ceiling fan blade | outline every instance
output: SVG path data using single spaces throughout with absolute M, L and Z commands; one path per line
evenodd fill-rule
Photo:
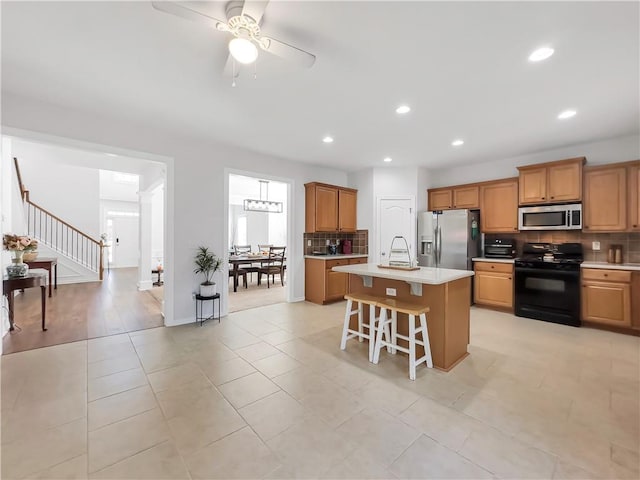
M 261 42 L 260 45 L 262 49 L 268 52 L 287 60 L 302 67 L 309 68 L 314 64 L 316 59 L 315 55 L 283 42 L 270 37 L 262 36 L 260 38 Z
M 152 1 L 152 6 L 156 9 L 163 12 L 171 14 L 193 21 L 205 24 L 215 29 L 226 31 L 227 27 L 226 22 L 217 19 L 191 8 L 183 3 L 181 4 L 175 2 L 165 1 Z
M 252 18 L 259 25 L 263 15 L 269 0 L 245 0 L 242 10 L 242 15 L 248 16 Z

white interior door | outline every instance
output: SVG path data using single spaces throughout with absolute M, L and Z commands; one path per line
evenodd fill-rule
M 416 255 L 415 245 L 416 241 L 415 224 L 416 224 L 415 211 L 415 199 L 412 197 L 380 197 L 378 203 L 378 230 L 377 255 L 378 263 L 383 264 L 388 263 L 389 249 L 395 236 L 401 236 L 405 238 L 409 246 L 412 261 L 415 261 Z M 397 240 L 398 245 L 394 245 L 394 249 L 399 245 L 405 246 L 403 241 L 400 245 Z
M 112 267 L 138 267 L 139 237 L 139 217 L 113 217 L 112 247 L 113 251 L 113 260 Z

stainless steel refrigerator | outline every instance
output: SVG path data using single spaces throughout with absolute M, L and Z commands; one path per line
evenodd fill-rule
M 479 210 L 447 210 L 435 212 L 419 212 L 418 217 L 418 264 L 424 266 L 468 270 L 473 270 L 471 258 L 480 256 L 481 248 Z

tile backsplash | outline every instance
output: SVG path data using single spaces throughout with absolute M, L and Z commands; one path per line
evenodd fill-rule
M 587 233 L 580 231 L 552 231 L 534 232 L 523 232 L 513 235 L 501 235 L 485 234 L 485 241 L 497 238 L 515 238 L 517 245 L 517 251 L 519 256 L 522 251 L 522 244 L 531 242 L 554 243 L 581 243 L 583 247 L 585 261 L 602 262 L 607 262 L 607 253 L 610 245 L 622 245 L 623 259 L 623 263 L 640 263 L 640 233 L 633 232 L 613 233 Z M 600 250 L 595 252 L 591 246 L 594 241 L 600 242 Z
M 357 254 L 368 254 L 368 230 L 357 230 L 356 233 L 304 233 L 304 249 L 305 255 L 310 255 L 315 251 L 327 252 L 327 247 L 326 243 L 328 239 L 331 245 L 336 245 L 340 239 L 340 241 L 346 239 L 351 240 L 352 244 L 352 253 Z M 311 245 L 308 247 L 308 241 L 311 241 Z M 341 253 L 340 248 L 337 253 Z

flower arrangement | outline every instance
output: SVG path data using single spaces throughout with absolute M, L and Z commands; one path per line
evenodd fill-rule
M 5 250 L 23 252 L 35 251 L 38 247 L 38 241 L 28 236 L 23 236 L 12 234 L 5 234 L 3 238 L 3 246 Z

